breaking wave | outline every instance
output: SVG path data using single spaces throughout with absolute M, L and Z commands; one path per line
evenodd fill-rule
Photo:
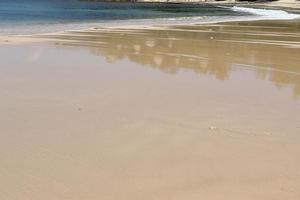
M 232 10 L 238 12 L 243 12 L 252 14 L 260 16 L 262 16 L 263 19 L 281 19 L 286 20 L 291 19 L 295 19 L 300 17 L 300 15 L 286 12 L 287 11 L 280 10 L 262 9 L 250 8 L 234 6 L 233 8 L 232 6 Z

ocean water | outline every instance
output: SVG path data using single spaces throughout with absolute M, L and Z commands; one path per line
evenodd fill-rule
M 262 9 L 251 9 L 235 7 L 221 7 L 205 5 L 178 4 L 140 3 L 115 3 L 91 2 L 76 0 L 0 0 L 0 35 L 12 35 L 29 34 L 60 31 L 72 29 L 78 29 L 99 26 L 104 26 L 124 24 L 181 24 L 236 20 L 254 19 L 255 17 L 268 16 L 269 12 L 263 12 Z M 283 18 L 289 13 L 280 13 Z M 277 16 L 278 13 L 271 13 L 272 15 Z

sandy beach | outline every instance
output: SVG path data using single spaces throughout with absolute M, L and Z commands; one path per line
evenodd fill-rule
M 118 199 L 139 200 L 200 200 L 296 200 L 300 198 L 300 20 L 276 21 L 232 22 L 215 24 L 180 26 L 157 26 L 149 28 L 133 27 L 103 28 L 38 35 L 29 37 L 1 37 L 0 42 L 0 162 L 0 200 L 114 200 Z

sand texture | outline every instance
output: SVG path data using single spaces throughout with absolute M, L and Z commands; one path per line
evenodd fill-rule
M 156 27 L 151 29 L 129 28 L 95 29 L 37 36 L 31 39 L 39 42 L 4 43 L 0 45 L 0 198 L 4 200 L 197 200 L 300 200 L 300 42 L 299 21 L 261 21 L 188 26 Z

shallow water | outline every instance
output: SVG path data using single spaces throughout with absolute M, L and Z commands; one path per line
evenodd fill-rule
M 67 28 L 81 28 L 85 26 L 88 26 L 87 23 L 104 23 L 109 21 L 137 19 L 162 18 L 187 17 L 201 16 L 205 17 L 214 16 L 233 16 L 248 15 L 241 12 L 235 12 L 227 8 L 213 7 L 213 6 L 178 4 L 169 4 L 117 3 L 97 3 L 74 0 L 25 0 L 0 0 L 0 34 L 23 34 L 35 32 L 47 32 L 51 31 L 51 28 L 55 30 L 63 30 Z
M 0 35 L 16 35 L 54 32 L 68 30 L 81 29 L 100 26 L 111 26 L 132 24 L 137 25 L 178 24 L 189 24 L 213 22 L 228 21 L 235 21 L 259 19 L 288 19 L 297 18 L 298 15 L 291 14 L 284 11 L 234 7 L 227 7 L 207 5 L 185 4 L 138 3 L 115 3 L 93 2 L 87 2 L 76 0 L 65 0 L 63 1 L 57 0 L 0 0 Z

